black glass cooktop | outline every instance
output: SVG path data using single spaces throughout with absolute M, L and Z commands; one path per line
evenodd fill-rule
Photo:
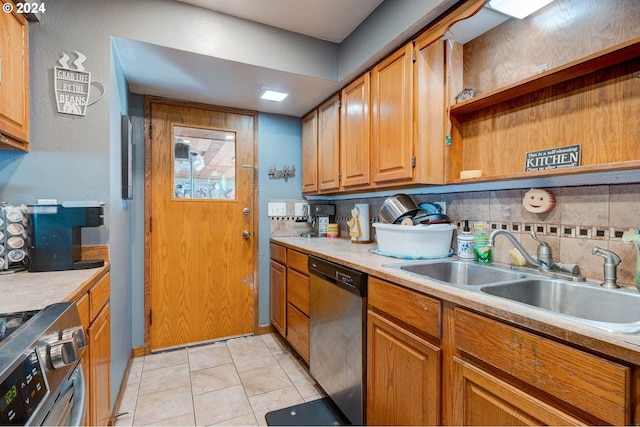
M 29 311 L 14 313 L 4 314 L 0 314 L 0 344 L 13 333 L 17 330 L 30 319 L 39 311 L 35 310 L 33 311 Z

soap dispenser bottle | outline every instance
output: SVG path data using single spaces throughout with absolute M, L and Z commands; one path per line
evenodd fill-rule
M 465 219 L 462 233 L 459 233 L 457 237 L 457 254 L 458 258 L 465 260 L 472 260 L 475 258 L 474 247 L 474 237 L 470 230 L 469 225 L 469 221 Z

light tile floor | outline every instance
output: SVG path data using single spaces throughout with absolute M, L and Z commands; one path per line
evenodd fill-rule
M 305 367 L 276 336 L 269 334 L 265 335 L 238 338 L 222 342 L 164 352 L 138 358 L 133 361 L 120 408 L 116 412 L 116 426 L 153 425 L 266 425 L 265 414 L 270 411 L 321 398 L 321 393 Z

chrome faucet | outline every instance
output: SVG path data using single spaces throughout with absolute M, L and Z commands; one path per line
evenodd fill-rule
M 544 269 L 541 262 L 531 257 L 528 253 L 516 238 L 509 232 L 505 230 L 499 229 L 492 232 L 489 237 L 487 243 L 489 247 L 494 247 L 495 243 L 495 238 L 499 235 L 503 235 L 508 238 L 511 242 L 520 252 L 528 263 L 541 269 Z M 545 244 L 548 249 L 548 259 L 552 258 L 551 257 L 551 250 L 545 242 Z M 536 235 L 532 229 L 532 236 Z M 537 236 L 533 238 L 537 240 Z
M 574 264 L 564 264 L 553 261 L 553 256 L 551 248 L 548 243 L 543 241 L 538 238 L 534 230 L 531 230 L 530 235 L 539 245 L 537 249 L 536 259 L 529 255 L 519 241 L 510 232 L 500 229 L 491 233 L 487 244 L 492 247 L 494 246 L 496 235 L 505 235 L 523 256 L 528 263 L 536 268 L 540 274 L 551 277 L 567 279 L 575 281 L 585 281 L 586 279 L 579 274 L 579 267 Z M 527 267 L 512 266 L 511 268 L 515 270 L 529 271 L 532 269 Z
M 620 264 L 621 260 L 614 252 L 595 246 L 592 251 L 592 254 L 604 257 L 605 258 L 604 269 L 604 282 L 600 285 L 605 288 L 617 288 L 621 287 L 617 283 L 617 266 Z

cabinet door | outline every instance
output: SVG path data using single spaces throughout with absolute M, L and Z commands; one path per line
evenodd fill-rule
M 449 151 L 458 149 L 458 147 L 447 147 L 445 140 L 449 121 L 446 115 L 446 102 L 445 98 L 447 87 L 446 68 L 451 64 L 445 64 L 446 41 L 436 41 L 425 45 L 432 37 L 424 37 L 416 39 L 415 90 L 415 140 L 416 154 L 415 181 L 430 184 L 445 184 L 445 148 Z M 453 155 L 451 161 L 455 160 Z
M 28 151 L 29 127 L 29 64 L 28 41 L 28 23 L 24 16 L 18 13 L 14 4 L 9 0 L 1 0 L 2 5 L 8 4 L 13 6 L 13 12 L 0 14 L 0 132 L 4 137 L 0 136 L 0 146 L 6 145 Z
M 103 425 L 107 425 L 109 420 L 111 411 L 110 396 L 110 306 L 108 303 L 96 318 L 88 330 L 89 354 L 90 359 L 89 366 L 89 371 L 90 399 L 89 410 L 91 425 L 98 426 Z
M 308 317 L 294 306 L 292 304 L 288 304 L 287 311 L 287 340 L 291 345 L 308 364 L 310 360 L 310 322 Z
M 282 336 L 286 337 L 286 311 L 287 307 L 286 294 L 286 267 L 272 260 L 270 262 L 270 310 L 271 322 L 274 327 L 280 332 Z
M 288 267 L 287 272 L 287 297 L 288 303 L 293 305 L 306 315 L 309 316 L 309 295 L 310 291 L 309 282 L 309 277 L 298 272 Z
M 440 349 L 371 311 L 368 311 L 367 390 L 367 425 L 440 425 Z
M 584 425 L 586 422 L 573 417 L 547 404 L 480 369 L 461 360 L 455 358 L 454 367 L 453 416 L 453 425 L 481 425 L 504 426 L 527 425 L 531 426 L 546 425 Z
M 413 156 L 413 91 L 412 43 L 403 47 L 373 68 L 371 77 L 372 87 L 372 177 L 374 183 L 383 183 L 400 180 L 410 180 L 413 175 L 412 165 L 415 160 Z
M 343 188 L 349 188 L 359 186 L 368 186 L 370 182 L 370 74 L 366 73 L 342 90 L 340 114 L 340 167 L 341 183 Z
M 318 189 L 322 192 L 338 190 L 340 186 L 339 165 L 340 165 L 339 148 L 339 95 L 336 95 L 319 107 L 318 114 Z
M 318 180 L 318 160 L 317 156 L 318 150 L 318 111 L 314 110 L 302 119 L 302 192 L 305 194 L 318 192 L 318 188 L 317 184 Z

